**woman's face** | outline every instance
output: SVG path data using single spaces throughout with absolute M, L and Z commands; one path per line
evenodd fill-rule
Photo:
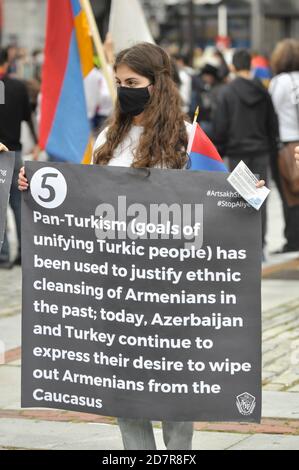
M 124 86 L 122 87 L 137 88 L 141 88 L 149 86 L 151 82 L 148 78 L 138 74 L 131 69 L 125 64 L 122 64 L 117 67 L 115 74 L 116 87 Z M 148 89 L 151 91 L 151 88 Z

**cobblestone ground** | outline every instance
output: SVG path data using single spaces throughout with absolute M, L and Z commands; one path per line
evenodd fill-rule
M 193 448 L 199 450 L 219 450 L 223 449 L 240 450 L 255 450 L 259 449 L 288 450 L 299 448 L 299 294 L 296 281 L 285 281 L 266 279 L 263 282 L 263 417 L 261 424 L 231 423 L 194 423 Z M 5 340 L 6 355 L 4 365 L 0 366 L 0 450 L 9 449 L 95 449 L 122 449 L 121 437 L 115 419 L 91 414 L 67 412 L 62 410 L 32 409 L 20 409 L 21 319 L 21 268 L 15 268 L 11 271 L 0 271 L 0 364 L 1 362 L 1 341 Z M 162 435 L 159 423 L 155 423 L 155 432 L 158 448 L 163 449 Z M 85 436 L 83 441 L 78 436 Z
M 263 352 L 263 385 L 265 390 L 280 391 L 290 391 L 299 392 L 299 288 L 298 291 L 298 298 L 280 306 L 263 312 L 263 340 L 262 344 Z

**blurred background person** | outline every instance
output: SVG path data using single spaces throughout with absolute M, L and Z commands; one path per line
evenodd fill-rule
M 236 78 L 230 83 L 224 86 L 219 94 L 213 115 L 213 138 L 221 155 L 228 157 L 230 172 L 234 169 L 242 159 L 251 171 L 267 182 L 270 159 L 277 159 L 277 151 L 278 129 L 277 121 L 270 95 L 259 80 L 252 79 L 251 68 L 251 55 L 247 50 L 241 49 L 234 52 L 232 68 Z M 262 242 L 264 248 L 266 229 L 266 201 L 262 207 Z
M 264 86 L 268 89 L 272 75 L 269 59 L 265 55 L 257 53 L 258 52 L 253 52 L 252 56 L 251 67 L 252 73 L 254 78 L 261 80 Z
M 296 145 L 299 145 L 299 41 L 294 39 L 285 39 L 278 43 L 273 52 L 271 59 L 271 64 L 273 72 L 275 76 L 271 81 L 269 89 L 278 118 L 279 122 L 280 137 L 282 145 L 279 155 L 276 171 L 278 186 L 282 200 L 285 222 L 285 229 L 284 233 L 286 240 L 286 244 L 276 253 L 295 251 L 299 251 L 299 172 L 296 168 L 293 156 Z
M 176 65 L 176 69 L 179 76 L 179 89 L 181 97 L 183 101 L 183 110 L 187 115 L 189 112 L 191 103 L 192 81 L 192 76 L 194 73 L 193 69 L 187 65 L 187 60 L 184 55 L 178 53 L 172 56 L 174 60 Z
M 107 118 L 109 117 L 113 110 L 113 104 L 108 85 L 102 72 L 99 68 L 95 67 L 87 76 L 84 84 L 87 108 L 88 116 L 90 120 L 92 130 L 95 136 L 97 136 Z
M 10 44 L 6 47 L 8 59 L 8 67 L 7 74 L 12 77 L 16 77 L 17 73 L 17 62 L 18 48 L 16 44 Z
M 223 54 L 219 49 L 216 49 L 214 53 L 214 57 L 216 60 L 216 64 L 218 71 L 218 77 L 221 82 L 227 82 L 229 77 L 230 71 L 229 67 Z
M 191 120 L 198 105 L 199 107 L 199 113 L 198 122 L 206 134 L 211 138 L 213 138 L 212 125 L 212 115 L 216 107 L 217 99 L 220 90 L 224 83 L 220 76 L 220 70 L 215 66 L 207 62 L 203 67 L 199 74 L 194 76 L 192 82 L 192 95 L 190 111 Z
M 21 135 L 21 123 L 26 120 L 31 131 L 35 144 L 37 143 L 37 139 L 32 120 L 31 109 L 29 97 L 26 87 L 22 81 L 12 78 L 8 74 L 9 66 L 8 57 L 8 53 L 6 49 L 0 49 L 0 78 L 3 82 L 5 87 L 5 102 L 0 107 L 0 141 L 11 151 L 15 151 L 15 165 L 11 189 L 9 202 L 14 214 L 18 240 L 18 253 L 14 264 L 21 264 L 21 200 L 17 185 L 17 176 L 22 165 L 21 150 L 22 152 Z M 5 233 L 4 239 L 0 256 L 0 269 L 8 269 L 12 267 L 13 263 L 10 259 L 10 253 L 7 233 Z

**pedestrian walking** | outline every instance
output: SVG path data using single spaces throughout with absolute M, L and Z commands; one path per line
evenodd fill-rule
M 214 141 L 221 155 L 228 157 L 230 170 L 234 169 L 242 159 L 253 173 L 257 174 L 267 182 L 270 162 L 277 159 L 278 128 L 276 115 L 273 106 L 270 95 L 260 81 L 252 78 L 251 73 L 251 55 L 246 49 L 240 49 L 235 52 L 233 58 L 233 68 L 236 78 L 220 90 L 213 116 L 213 135 Z M 262 208 L 262 242 L 265 247 L 266 223 L 266 202 Z
M 299 41 L 294 39 L 286 39 L 278 43 L 272 54 L 271 61 L 272 69 L 275 75 L 271 81 L 269 89 L 278 118 L 279 122 L 280 137 L 282 145 L 278 158 L 278 170 L 279 180 L 278 185 L 283 205 L 285 222 L 285 233 L 286 243 L 278 252 L 299 251 L 299 172 L 296 168 L 294 157 L 295 148 L 299 143 Z
M 9 269 L 15 264 L 21 264 L 21 199 L 17 184 L 18 173 L 22 165 L 21 153 L 22 147 L 20 140 L 22 121 L 26 121 L 30 128 L 35 144 L 37 141 L 31 115 L 31 108 L 28 93 L 24 83 L 14 78 L 11 78 L 8 74 L 9 67 L 8 54 L 6 49 L 0 49 L 0 79 L 3 83 L 4 87 L 4 102 L 0 107 L 0 140 L 4 146 L 10 150 L 15 152 L 15 164 L 9 202 L 14 214 L 16 225 L 18 241 L 18 252 L 17 257 L 14 262 L 11 262 L 9 244 L 7 234 L 5 231 L 4 239 L 0 256 L 0 269 Z

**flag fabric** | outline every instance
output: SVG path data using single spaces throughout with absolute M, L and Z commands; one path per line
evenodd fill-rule
M 132 46 L 137 43 L 146 42 L 155 43 L 146 20 L 143 10 L 140 4 L 139 0 L 131 0 L 127 1 L 121 0 L 112 0 L 109 22 L 109 31 L 112 35 L 115 51 L 117 53 L 121 50 Z
M 252 61 L 251 62 L 251 69 L 253 78 L 258 79 L 263 83 L 266 88 L 268 88 L 272 77 L 272 74 L 270 65 L 269 60 L 265 57 L 257 55 L 257 56 L 253 57 Z
M 45 59 L 42 76 L 41 103 L 41 113 L 39 133 L 39 143 L 41 148 L 46 150 L 48 154 L 60 160 L 77 163 L 90 161 L 90 141 L 91 131 L 88 117 L 84 85 L 84 80 L 93 68 L 93 47 L 86 16 L 80 5 L 80 0 L 48 0 L 47 26 L 45 52 Z
M 262 80 L 265 79 L 270 79 L 272 78 L 270 65 L 269 60 L 265 57 L 257 55 L 257 56 L 253 57 L 252 61 L 251 62 L 251 67 L 253 74 L 254 78 L 258 78 Z
M 188 144 L 187 152 L 190 158 L 191 164 L 189 170 L 217 171 L 224 172 L 229 172 L 225 165 L 215 146 L 201 128 L 197 122 L 194 122 L 192 128 Z

